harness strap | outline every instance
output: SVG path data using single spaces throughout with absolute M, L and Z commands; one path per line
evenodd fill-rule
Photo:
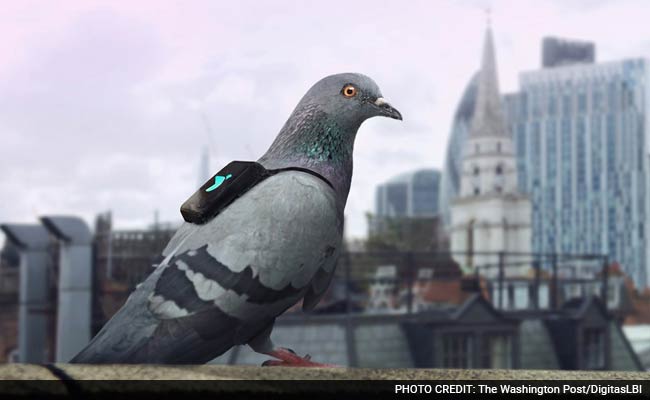
M 312 175 L 320 179 L 333 189 L 334 189 L 334 187 L 330 181 L 326 178 L 320 174 L 316 172 L 309 169 L 298 167 L 285 167 L 287 168 L 283 168 L 271 170 L 266 170 L 273 175 L 279 173 L 279 172 L 290 171 L 298 171 L 307 173 Z

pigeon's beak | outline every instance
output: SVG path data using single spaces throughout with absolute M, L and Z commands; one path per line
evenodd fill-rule
M 399 120 L 402 120 L 402 116 L 400 112 L 389 104 L 383 97 L 379 97 L 373 103 L 379 110 L 380 115 Z

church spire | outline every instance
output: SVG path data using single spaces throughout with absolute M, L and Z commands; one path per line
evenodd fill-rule
M 494 47 L 491 28 L 488 23 L 484 42 L 482 62 L 479 78 L 478 90 L 476 103 L 470 130 L 470 136 L 499 136 L 506 135 L 506 126 L 501 104 L 501 99 L 499 89 Z

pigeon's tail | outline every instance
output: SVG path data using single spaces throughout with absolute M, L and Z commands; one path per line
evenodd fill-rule
M 110 333 L 101 332 L 89 345 L 70 361 L 70 363 L 87 364 L 201 364 L 206 363 L 226 352 L 234 345 L 232 334 L 219 336 L 211 339 L 202 338 L 197 332 L 187 327 L 182 320 L 163 320 L 150 335 L 144 335 L 135 342 L 128 340 L 129 345 L 125 343 L 111 343 L 110 337 L 104 337 Z M 235 331 L 234 327 L 226 327 L 225 329 Z
M 241 326 L 240 321 L 227 315 L 215 308 L 205 312 L 174 319 L 158 319 L 141 303 L 143 294 L 141 288 L 135 291 L 127 302 L 111 319 L 83 350 L 72 359 L 69 363 L 92 364 L 200 364 L 208 362 L 224 353 L 235 345 L 235 335 Z
M 140 307 L 134 307 L 133 298 L 138 296 L 137 290 L 129 299 L 123 308 L 118 311 L 84 349 L 73 358 L 69 363 L 97 364 L 110 363 L 128 363 L 132 353 L 143 343 L 147 341 L 149 336 L 155 331 L 159 322 L 148 311 L 144 313 Z
M 120 357 L 121 352 L 117 351 L 112 351 L 109 347 L 104 345 L 106 338 L 104 337 L 105 333 L 100 332 L 89 344 L 68 362 L 75 364 L 100 364 L 123 363 L 122 357 Z
M 166 320 L 155 317 L 149 310 L 149 298 L 164 267 L 183 244 L 194 232 L 183 226 L 172 239 L 164 253 L 168 255 L 161 264 L 129 297 L 126 303 L 106 324 L 84 349 L 68 362 L 73 363 L 93 364 L 116 363 L 193 363 L 206 362 L 226 351 L 233 346 L 232 341 L 226 336 L 217 340 L 204 340 L 189 324 L 193 318 L 188 318 L 177 320 Z M 212 342 L 213 348 L 206 350 L 201 344 L 205 342 Z M 226 324 L 222 325 L 234 331 L 233 327 Z M 215 353 L 214 357 L 205 359 Z
M 207 311 L 174 319 L 159 319 L 150 312 L 147 306 L 147 293 L 157 277 L 156 271 L 130 296 L 126 303 L 108 322 L 86 347 L 69 362 L 73 363 L 94 364 L 134 364 L 199 364 L 208 362 L 224 353 L 235 345 L 235 334 L 240 331 L 241 321 L 222 312 L 216 307 Z

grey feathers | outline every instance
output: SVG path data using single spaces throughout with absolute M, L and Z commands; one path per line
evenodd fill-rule
M 164 259 L 144 282 L 132 293 L 127 302 L 82 352 L 71 361 L 82 363 L 203 363 L 215 358 L 236 344 L 254 343 L 257 349 L 270 347 L 268 337 L 276 317 L 304 298 L 304 309 L 310 309 L 316 305 L 329 285 L 341 247 L 344 209 L 351 181 L 353 144 L 358 128 L 365 119 L 378 115 L 401 119 L 401 115 L 383 100 L 376 84 L 368 77 L 358 74 L 340 74 L 325 78 L 314 85 L 302 99 L 268 150 L 259 162 L 269 169 L 292 167 L 307 168 L 325 177 L 333 187 L 311 174 L 295 171 L 282 172 L 259 183 L 221 211 L 215 218 L 203 225 L 184 223 L 163 252 Z
M 179 337 L 177 347 L 186 341 L 196 347 L 204 340 L 214 340 L 226 328 L 228 339 L 222 347 L 212 346 L 207 352 L 214 358 L 236 343 L 244 343 L 268 325 L 272 324 L 275 317 L 301 299 L 308 291 L 319 270 L 332 271 L 336 262 L 334 250 L 340 247 L 342 220 L 337 211 L 334 193 L 325 182 L 307 173 L 290 171 L 278 174 L 257 185 L 205 226 L 185 225 L 192 228 L 189 235 L 183 227 L 178 233 L 183 239 L 173 239 L 165 262 L 133 293 L 124 307 L 104 328 L 107 332 L 104 353 L 110 348 L 112 362 L 142 362 L 152 358 L 151 349 L 157 349 L 156 362 L 184 362 L 176 357 L 178 348 L 160 344 L 173 342 L 172 337 Z M 74 362 L 108 362 L 103 359 L 78 357 Z M 142 326 L 134 336 L 131 327 L 135 315 Z M 290 201 L 280 193 L 291 193 L 302 201 Z
M 214 301 L 228 291 L 232 291 L 235 295 L 248 297 L 245 301 L 256 304 L 271 303 L 299 295 L 302 289 L 292 287 L 290 282 L 280 290 L 269 288 L 260 282 L 259 276 L 253 276 L 253 268 L 249 265 L 239 272 L 235 272 L 208 253 L 206 245 L 197 250 L 188 251 L 173 258 L 169 267 L 164 270 L 156 286 L 152 296 L 152 311 L 165 318 L 185 315 L 202 311 L 215 305 Z M 168 299 L 179 308 L 179 312 L 158 312 Z

